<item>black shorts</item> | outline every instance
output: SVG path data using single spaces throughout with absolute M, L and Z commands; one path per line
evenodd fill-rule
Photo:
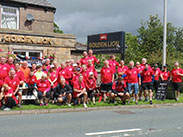
M 145 90 L 153 90 L 153 83 L 151 82 L 147 82 L 149 83 L 144 83 L 142 84 L 142 88 Z
M 172 85 L 174 91 L 181 91 L 181 87 L 182 87 L 180 82 L 173 82 Z
M 94 96 L 94 90 L 89 90 L 87 91 L 88 95 L 88 98 L 93 98 Z
M 112 90 L 112 84 L 114 83 L 110 82 L 112 83 L 102 83 L 101 86 L 101 92 L 108 92 Z

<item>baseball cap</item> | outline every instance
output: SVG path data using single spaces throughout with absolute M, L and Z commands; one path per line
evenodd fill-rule
M 73 63 L 73 67 L 76 67 L 77 66 L 76 62 L 74 65 Z
M 93 72 L 89 72 L 89 75 L 93 75 L 94 73 Z

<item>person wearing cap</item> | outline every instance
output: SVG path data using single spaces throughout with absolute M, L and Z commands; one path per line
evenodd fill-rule
M 172 84 L 173 88 L 175 92 L 176 101 L 179 101 L 180 92 L 181 90 L 181 86 L 183 74 L 183 69 L 179 67 L 179 63 L 177 62 L 175 62 L 174 66 L 176 66 L 172 69 L 170 79 L 170 81 L 171 79 L 173 83 Z
M 85 83 L 83 81 L 83 77 L 81 74 L 79 77 L 79 80 L 74 82 L 74 87 L 73 88 L 74 90 L 73 95 L 74 101 L 74 105 L 80 104 L 81 97 L 82 99 L 83 97 L 83 104 L 84 108 L 87 108 L 87 104 L 86 106 L 88 95 L 86 91 Z
M 120 77 L 119 76 L 117 81 L 113 83 L 112 90 L 112 92 L 110 92 L 110 97 L 113 102 L 115 99 L 115 98 L 119 97 L 123 103 L 123 104 L 127 104 L 126 103 L 127 98 L 129 101 L 130 97 L 130 94 L 128 93 L 126 88 L 127 88 L 125 81 L 124 83 L 124 78 Z
M 111 91 L 112 89 L 112 84 L 114 81 L 114 74 L 112 69 L 109 65 L 109 63 L 106 59 L 106 61 L 104 61 L 104 66 L 101 70 L 101 84 L 100 89 L 101 87 L 101 93 L 102 91 L 103 95 L 104 102 L 106 102 L 107 96 L 107 92 Z
M 47 76 L 49 83 L 50 81 L 51 89 L 52 89 L 56 87 L 58 83 L 57 84 L 58 73 L 55 69 L 55 66 L 54 65 L 50 65 L 50 68 L 47 75 L 48 77 Z
M 40 106 L 44 106 L 45 104 L 47 107 L 50 96 L 50 90 L 51 86 L 49 81 L 47 79 L 47 74 L 43 73 L 42 72 L 41 79 L 38 80 L 37 83 L 36 87 L 38 92 L 38 97 L 40 105 Z
M 78 68 L 76 63 L 73 64 L 72 74 L 74 77 L 75 73 L 77 73 L 76 69 Z
M 93 72 L 89 72 L 89 76 L 86 81 L 86 90 L 88 94 L 88 102 L 92 103 L 91 102 L 92 99 L 94 106 L 95 104 L 95 102 L 94 91 L 96 87 L 96 80 L 94 76 L 94 73 Z
M 69 108 L 71 106 L 72 94 L 72 89 L 67 83 L 66 85 L 66 81 L 65 78 L 61 76 L 60 78 L 60 82 L 59 83 L 54 89 L 54 96 L 57 100 L 59 103 L 63 103 L 63 102 L 68 104 Z
M 80 63 L 82 66 L 83 64 L 87 65 L 88 61 L 88 55 L 86 51 L 84 51 L 83 54 L 83 58 L 81 58 Z
M 92 61 L 93 66 L 95 62 L 96 63 L 99 64 L 100 62 L 100 60 L 96 58 L 93 54 L 93 50 L 90 49 L 88 52 L 88 60 L 92 60 Z
M 36 76 L 37 80 L 40 80 L 43 74 L 45 74 L 42 70 L 42 65 L 41 64 L 37 64 L 37 71 L 34 75 Z
M 72 84 L 76 81 L 78 81 L 80 74 L 80 68 L 76 68 L 76 72 L 73 76 L 72 80 Z
M 162 81 L 167 82 L 168 82 L 168 81 L 170 77 L 170 73 L 167 69 L 167 66 L 165 65 L 164 64 L 163 69 L 160 75 Z
M 154 75 L 154 79 L 153 86 L 155 90 L 155 95 L 157 92 L 157 91 L 159 84 L 159 80 L 161 72 L 160 67 L 159 69 L 158 64 L 155 64 L 153 70 Z
M 42 69 L 42 73 L 43 71 L 46 75 L 48 72 L 47 67 L 45 63 L 43 63 Z

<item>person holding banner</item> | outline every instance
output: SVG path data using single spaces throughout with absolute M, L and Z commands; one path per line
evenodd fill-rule
M 179 99 L 181 88 L 182 79 L 183 75 L 183 69 L 179 67 L 179 63 L 177 62 L 175 62 L 174 66 L 176 67 L 174 68 L 173 68 L 171 72 L 171 76 L 170 81 L 171 79 L 173 83 L 172 84 L 173 88 L 175 92 L 175 98 L 177 102 Z

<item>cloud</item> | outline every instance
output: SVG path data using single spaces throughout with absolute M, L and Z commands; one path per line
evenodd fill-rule
M 137 28 L 139 28 L 142 20 L 148 20 L 149 15 L 153 15 L 158 14 L 162 21 L 163 17 L 163 0 L 49 0 L 57 9 L 55 16 L 55 21 L 65 33 L 73 34 L 77 36 L 77 40 L 81 42 L 86 43 L 87 39 L 87 35 L 101 33 L 119 31 L 124 31 L 132 33 L 137 35 Z M 168 21 L 171 22 L 176 26 L 182 26 L 183 18 L 181 16 L 183 12 L 182 6 L 178 6 L 183 4 L 183 0 L 168 0 Z

